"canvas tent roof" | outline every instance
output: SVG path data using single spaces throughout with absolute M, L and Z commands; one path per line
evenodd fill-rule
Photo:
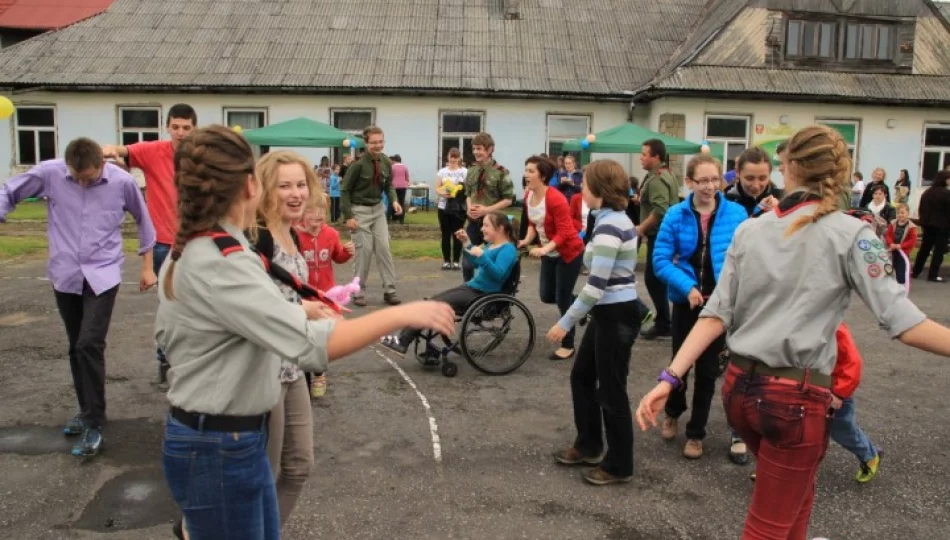
M 262 128 L 244 131 L 243 135 L 250 143 L 263 146 L 302 147 L 328 148 L 341 147 L 345 139 L 356 139 L 358 148 L 365 146 L 361 138 L 352 135 L 333 126 L 304 117 L 269 125 Z
M 633 123 L 628 122 L 595 134 L 596 140 L 585 150 L 589 152 L 608 153 L 639 153 L 644 142 L 650 139 L 658 139 L 664 142 L 670 154 L 694 154 L 700 151 L 702 145 L 667 135 L 655 132 Z M 581 138 L 564 143 L 563 149 L 567 151 L 582 151 Z

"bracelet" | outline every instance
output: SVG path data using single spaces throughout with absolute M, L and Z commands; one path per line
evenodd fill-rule
M 681 378 L 676 375 L 668 369 L 664 369 L 660 374 L 656 381 L 661 382 L 666 382 L 672 386 L 673 390 L 677 390 L 682 386 L 683 382 Z

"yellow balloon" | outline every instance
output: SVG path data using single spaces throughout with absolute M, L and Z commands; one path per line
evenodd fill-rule
M 6 119 L 10 117 L 15 113 L 15 107 L 11 100 L 4 96 L 0 96 L 0 119 Z
M 350 139 L 344 139 L 342 143 L 343 147 L 348 148 L 351 146 Z
M 239 125 L 235 125 L 232 129 L 237 133 L 241 133 L 242 131 L 242 127 Z

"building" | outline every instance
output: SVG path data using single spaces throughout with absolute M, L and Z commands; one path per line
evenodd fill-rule
M 468 155 L 473 134 L 483 129 L 495 135 L 498 160 L 517 174 L 530 153 L 559 153 L 561 142 L 630 121 L 699 142 L 707 139 L 728 164 L 748 145 L 773 143 L 797 128 L 817 121 L 835 124 L 850 140 L 858 170 L 884 166 L 891 182 L 904 167 L 918 184 L 950 160 L 950 25 L 931 0 L 659 0 L 655 2 L 538 0 L 276 0 L 268 3 L 239 0 L 117 0 L 104 13 L 0 51 L 0 84 L 18 105 L 18 115 L 0 127 L 0 159 L 12 173 L 39 160 L 60 154 L 66 142 L 83 134 L 105 143 L 162 138 L 165 112 L 177 101 L 194 105 L 202 125 L 213 122 L 252 128 L 305 115 L 353 132 L 372 122 L 387 130 L 387 150 L 402 155 L 415 180 L 431 181 L 449 147 L 458 146 Z M 615 156 L 634 174 L 641 174 L 636 156 Z M 325 148 L 306 151 L 311 160 L 332 153 Z
M 70 0 L 65 2 L 61 0 L 0 0 L 0 47 L 8 47 L 46 32 L 63 28 L 82 20 L 103 12 L 110 6 L 113 0 Z

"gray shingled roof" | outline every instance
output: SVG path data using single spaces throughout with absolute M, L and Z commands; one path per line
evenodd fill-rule
M 950 3 L 946 3 L 940 2 L 942 3 L 937 4 L 939 10 L 943 16 L 947 21 L 950 21 Z
M 637 88 L 635 101 L 645 102 L 664 95 L 681 95 L 768 96 L 779 98 L 872 103 L 950 105 L 950 29 L 932 10 L 926 0 L 905 0 L 898 7 L 889 0 L 858 0 L 851 5 L 851 14 L 874 15 L 890 12 L 906 16 L 918 16 L 913 74 L 881 74 L 772 68 L 765 29 L 770 28 L 769 10 L 836 11 L 828 0 L 713 0 L 706 7 L 700 21 L 651 83 Z M 949 5 L 939 5 L 946 12 L 950 12 Z
M 501 0 L 132 0 L 117 0 L 105 13 L 62 30 L 43 35 L 0 52 L 0 85 L 19 87 L 87 87 L 91 89 L 190 89 L 194 90 L 315 92 L 364 91 L 405 91 L 537 95 L 618 98 L 651 80 L 681 41 L 684 30 L 693 26 L 706 0 L 662 0 L 647 2 L 624 0 L 521 0 L 522 20 L 505 20 Z

